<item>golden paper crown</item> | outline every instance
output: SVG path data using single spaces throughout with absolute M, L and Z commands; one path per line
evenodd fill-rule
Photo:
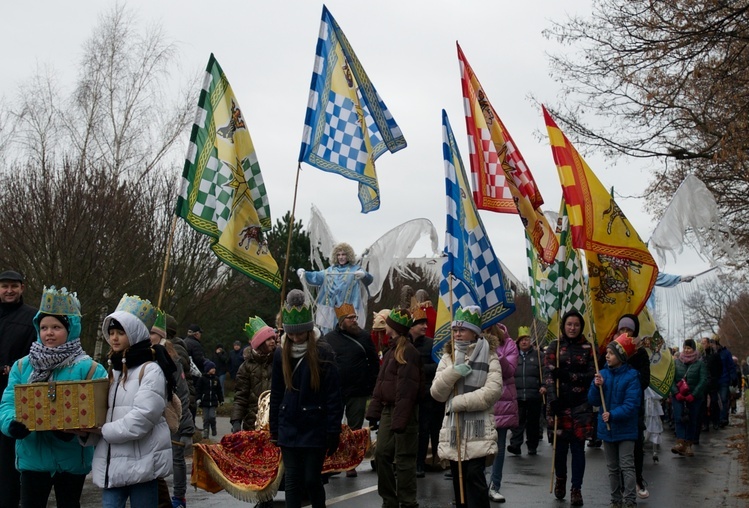
M 148 299 L 144 300 L 137 296 L 124 294 L 119 303 L 115 311 L 121 311 L 129 313 L 140 319 L 145 325 L 148 330 L 151 330 L 157 318 L 157 313 L 156 309 Z
M 58 290 L 53 286 L 48 287 L 44 286 L 43 293 L 39 309 L 40 313 L 55 315 L 70 315 L 81 316 L 80 303 L 75 292 L 70 292 L 64 287 Z
M 530 328 L 525 326 L 522 326 L 518 328 L 517 338 L 519 339 L 525 337 L 531 337 Z
M 345 317 L 351 315 L 356 315 L 356 310 L 352 305 L 348 303 L 343 303 L 340 307 L 336 307 L 335 310 L 336 317 L 340 320 Z

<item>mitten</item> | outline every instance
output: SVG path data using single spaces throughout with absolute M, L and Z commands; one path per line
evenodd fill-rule
M 692 403 L 694 402 L 695 398 L 692 394 L 687 394 L 685 398 L 686 402 L 691 404 Z
M 17 440 L 20 440 L 25 438 L 31 433 L 25 424 L 16 420 L 10 422 L 8 431 L 11 437 Z
M 232 420 L 231 422 L 232 428 L 231 432 L 234 433 L 241 431 L 241 424 L 242 424 L 241 420 Z
M 365 277 L 366 273 L 362 270 L 358 270 L 354 272 L 354 274 L 356 279 L 361 279 Z
M 340 434 L 328 434 L 326 440 L 326 456 L 330 456 L 334 454 L 339 446 L 340 440 Z
M 459 373 L 462 377 L 466 377 L 471 371 L 472 370 L 470 366 L 466 364 L 458 364 L 453 367 L 455 371 Z
M 305 273 L 305 269 L 301 268 L 298 268 L 296 272 L 299 279 L 301 279 L 304 277 Z
M 675 397 L 677 401 L 678 401 L 682 402 L 686 400 L 686 397 L 680 393 L 677 393 Z

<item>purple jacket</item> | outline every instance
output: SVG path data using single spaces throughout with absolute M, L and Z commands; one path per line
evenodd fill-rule
M 494 412 L 495 428 L 513 428 L 518 426 L 519 422 L 517 396 L 517 391 L 515 381 L 515 373 L 517 366 L 519 353 L 516 345 L 513 339 L 508 336 L 505 340 L 503 344 L 499 345 L 496 350 L 500 363 L 502 372 L 503 390 L 501 397 L 494 405 Z M 497 343 L 500 341 L 495 339 Z

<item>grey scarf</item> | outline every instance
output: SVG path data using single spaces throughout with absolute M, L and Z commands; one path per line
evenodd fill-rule
M 33 370 L 29 379 L 29 383 L 42 382 L 48 380 L 51 375 L 53 370 L 57 368 L 72 365 L 74 361 L 85 354 L 81 346 L 80 339 L 78 338 L 53 348 L 46 347 L 40 342 L 33 342 L 29 354 L 29 359 Z
M 476 342 L 472 353 L 466 361 L 466 353 L 470 344 L 466 342 L 456 341 L 455 365 L 466 363 L 473 369 L 468 375 L 457 382 L 457 394 L 463 394 L 472 392 L 481 388 L 485 385 L 488 375 L 491 348 L 487 340 L 480 336 Z M 457 448 L 457 425 L 460 425 L 460 431 L 461 439 L 467 442 L 471 440 L 485 438 L 486 421 L 485 423 L 486 412 L 483 410 L 471 412 L 462 412 L 457 414 L 457 421 L 455 412 L 451 412 L 449 420 L 450 438 L 450 447 Z

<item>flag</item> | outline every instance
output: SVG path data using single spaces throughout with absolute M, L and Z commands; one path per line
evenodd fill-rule
M 392 153 L 406 147 L 406 142 L 397 124 L 372 84 L 345 36 L 327 8 L 323 6 L 322 18 L 317 46 L 299 161 L 359 182 L 359 198 L 363 214 L 378 209 L 380 204 L 379 188 L 374 162 L 386 149 Z
M 675 365 L 669 349 L 660 333 L 657 329 L 655 322 L 646 305 L 638 316 L 639 325 L 639 335 L 650 359 L 650 382 L 649 386 L 662 397 L 668 397 L 675 377 Z
M 503 213 L 518 213 L 525 228 L 527 236 L 543 261 L 548 264 L 553 262 L 559 246 L 553 229 L 540 209 L 543 201 L 532 174 L 518 148 L 488 99 L 486 94 L 458 44 L 457 48 L 461 71 L 461 77 L 469 145 L 470 163 L 473 182 L 473 193 L 477 208 Z
M 527 235 L 526 236 L 526 249 L 529 280 L 529 292 L 532 310 L 535 318 L 547 324 L 549 320 L 549 310 L 546 301 L 546 295 L 549 289 L 549 274 L 552 266 L 541 263 Z
M 587 264 L 592 312 L 599 344 L 602 348 L 612 339 L 621 315 L 628 313 L 637 315 L 643 308 L 651 292 L 658 273 L 656 264 L 646 245 L 641 239 L 614 200 L 544 108 L 543 112 L 555 162 L 557 167 L 569 218 L 573 246 L 584 251 Z
M 480 306 L 482 314 L 482 328 L 487 328 L 511 314 L 515 308 L 512 292 L 505 289 L 508 285 L 497 257 L 494 252 L 470 193 L 470 189 L 465 170 L 446 113 L 443 109 L 443 150 L 446 178 L 447 221 L 442 275 L 440 283 L 436 328 L 432 355 L 438 358 L 445 343 L 451 336 L 451 320 L 456 309 L 470 305 Z
M 204 78 L 183 172 L 175 213 L 195 229 L 211 238 L 211 248 L 220 260 L 249 277 L 280 291 L 281 279 L 277 264 L 268 250 L 267 244 L 263 239 L 263 232 L 271 228 L 271 219 L 269 202 L 254 147 L 241 109 L 227 78 L 212 53 Z

